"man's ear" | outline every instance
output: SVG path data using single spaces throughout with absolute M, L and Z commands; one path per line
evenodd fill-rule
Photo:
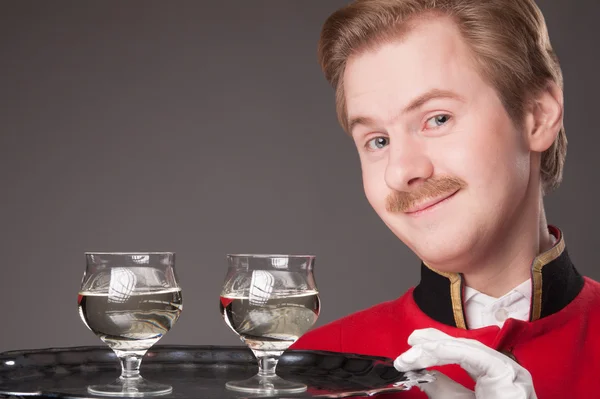
M 545 89 L 541 90 L 531 101 L 527 111 L 525 127 L 526 138 L 530 150 L 541 153 L 548 149 L 554 142 L 560 130 L 563 126 L 563 91 L 555 82 L 549 81 Z

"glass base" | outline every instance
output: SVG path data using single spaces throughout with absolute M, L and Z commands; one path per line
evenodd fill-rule
M 98 385 L 88 386 L 87 389 L 88 393 L 92 394 L 105 396 L 134 397 L 156 396 L 168 394 L 173 391 L 172 387 L 168 385 L 150 382 L 140 377 L 130 381 L 120 377 L 112 383 L 104 385 Z
M 277 394 L 288 394 L 305 392 L 308 387 L 304 384 L 298 383 L 285 380 L 276 375 L 274 376 L 262 376 L 256 375 L 246 380 L 240 381 L 231 381 L 226 383 L 226 389 L 247 393 L 264 394 L 272 395 Z

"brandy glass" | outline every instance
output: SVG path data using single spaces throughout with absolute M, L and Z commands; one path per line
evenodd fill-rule
M 285 380 L 276 375 L 276 368 L 279 358 L 288 347 L 313 326 L 318 317 L 320 309 L 320 300 L 313 273 L 315 257 L 308 255 L 274 255 L 241 254 L 227 256 L 228 268 L 220 297 L 220 310 L 225 322 L 253 352 L 258 362 L 258 374 L 246 380 L 226 382 L 226 388 L 247 393 L 271 395 L 277 394 L 302 392 L 307 389 L 306 385 Z
M 113 350 L 121 362 L 122 374 L 116 381 L 106 385 L 88 386 L 88 392 L 92 394 L 114 396 L 149 396 L 167 394 L 173 391 L 171 386 L 147 381 L 139 374 L 142 358 L 149 348 L 168 332 L 180 316 L 182 309 L 182 293 L 175 273 L 174 254 L 170 252 L 137 252 L 135 253 L 86 253 L 86 267 L 78 297 L 78 306 L 79 314 L 85 325 Z

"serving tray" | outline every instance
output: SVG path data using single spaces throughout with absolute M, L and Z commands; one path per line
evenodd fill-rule
M 102 398 L 87 392 L 87 385 L 110 383 L 120 375 L 120 365 L 114 353 L 106 347 L 98 346 L 13 351 L 0 353 L 0 398 L 67 398 L 71 399 Z M 280 358 L 276 373 L 286 379 L 305 383 L 309 387 L 305 393 L 284 396 L 288 398 L 338 398 L 354 396 L 374 396 L 379 393 L 407 390 L 419 383 L 426 383 L 435 379 L 425 371 L 402 373 L 395 370 L 391 359 L 351 354 L 317 351 L 299 351 L 289 350 Z M 173 393 L 155 398 L 174 399 L 194 399 L 247 398 L 251 395 L 230 391 L 225 388 L 226 381 L 249 378 L 257 372 L 257 364 L 252 352 L 245 347 L 157 345 L 149 350 L 142 362 L 141 373 L 147 380 L 173 385 Z

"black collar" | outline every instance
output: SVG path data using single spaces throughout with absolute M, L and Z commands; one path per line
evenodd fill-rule
M 556 244 L 549 250 L 539 255 L 533 260 L 531 268 L 532 296 L 530 314 L 530 322 L 558 312 L 571 302 L 580 292 L 584 284 L 584 279 L 577 271 L 570 260 L 561 231 L 553 226 L 549 226 L 550 231 L 557 239 Z M 421 280 L 418 286 L 413 291 L 414 300 L 422 311 L 435 320 L 450 326 L 467 329 L 466 319 L 463 306 L 464 288 L 464 280 L 462 275 L 458 273 L 449 273 L 437 271 L 421 263 Z

